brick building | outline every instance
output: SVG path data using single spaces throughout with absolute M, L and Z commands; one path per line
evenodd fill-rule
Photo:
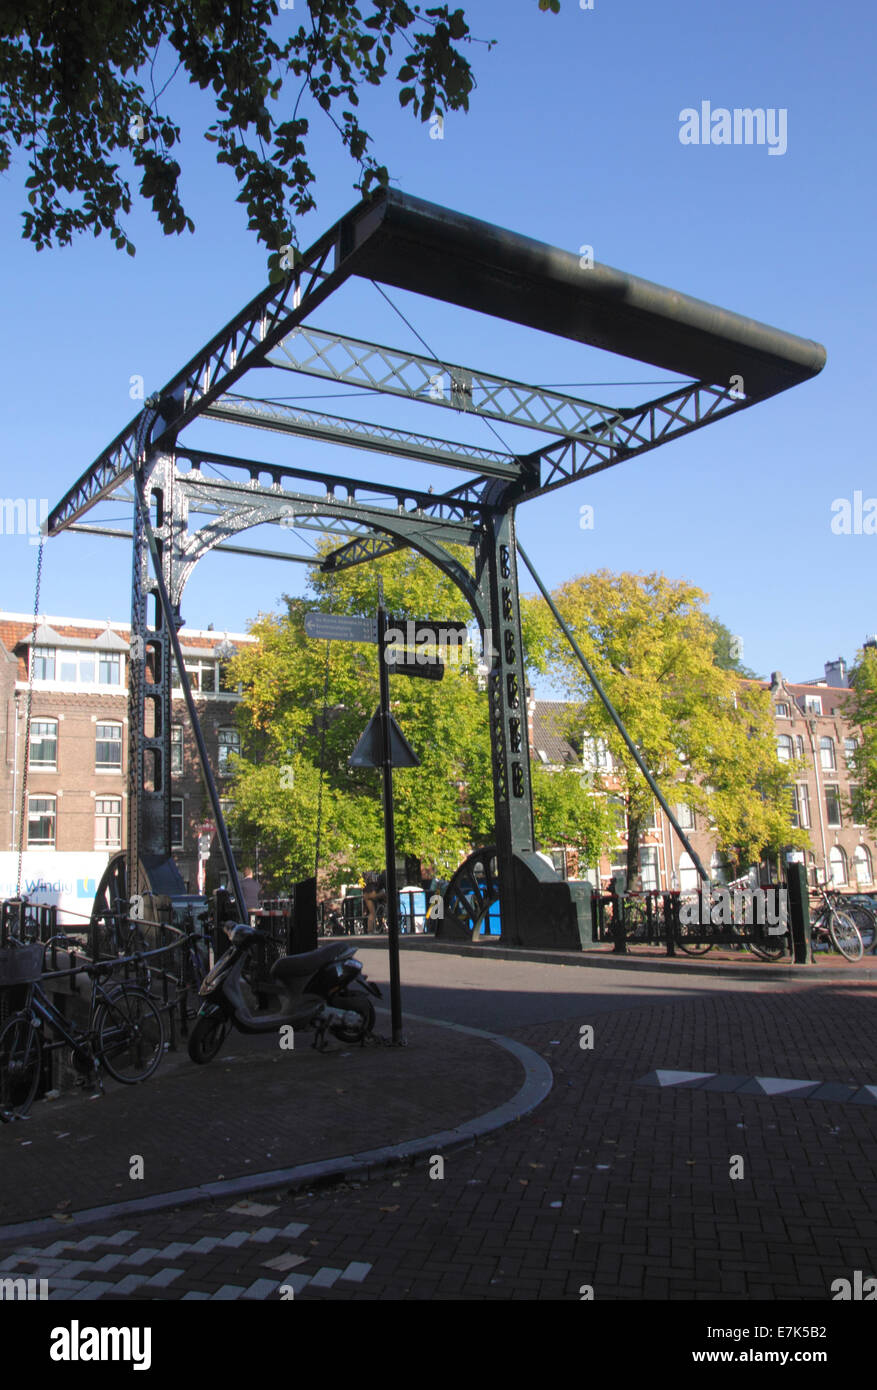
M 802 765 L 803 770 L 790 769 L 789 785 L 795 824 L 808 831 L 812 848 L 804 852 L 812 886 L 822 879 L 844 889 L 875 889 L 875 843 L 856 811 L 856 791 L 849 764 L 860 737 L 846 714 L 851 692 L 844 663 L 840 660 L 826 663 L 824 677 L 795 683 L 788 682 L 778 670 L 761 687 L 771 692 L 779 761 Z M 530 698 L 528 705 L 531 757 L 549 768 L 574 767 L 601 773 L 608 795 L 612 795 L 612 756 L 602 740 L 591 739 L 583 729 L 581 739 L 568 737 L 569 717 L 575 707 L 564 702 L 540 701 Z M 644 889 L 695 888 L 697 872 L 662 810 L 656 804 L 651 822 L 641 834 L 638 865 Z M 705 816 L 682 802 L 672 807 L 693 848 L 714 880 L 724 877 L 723 862 Z M 596 884 L 626 870 L 626 837 L 620 825 L 619 842 L 613 854 L 596 866 L 581 865 L 575 850 L 549 847 L 556 866 L 569 877 L 586 877 Z M 775 874 L 775 864 L 760 865 L 762 882 Z
M 28 685 L 32 663 L 33 686 L 24 850 L 45 852 L 101 852 L 109 857 L 125 846 L 128 795 L 127 672 L 130 635 L 129 624 L 56 617 L 41 617 L 31 654 L 33 619 L 27 615 L 0 611 L 0 730 L 2 766 L 0 773 L 0 850 L 18 851 Z M 230 771 L 229 760 L 240 746 L 234 715 L 240 693 L 228 687 L 224 665 L 235 648 L 256 640 L 244 634 L 182 629 L 181 645 L 211 763 L 220 791 Z M 172 827 L 175 859 L 194 892 L 197 875 L 197 825 L 211 817 L 182 693 L 174 693 L 174 717 L 171 731 Z

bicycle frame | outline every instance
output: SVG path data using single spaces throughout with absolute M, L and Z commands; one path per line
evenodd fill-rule
M 56 1051 L 65 1046 L 71 1047 L 78 1056 L 92 1065 L 94 1071 L 99 1057 L 94 1048 L 96 1014 L 102 1004 L 112 1007 L 113 995 L 99 980 L 95 967 L 83 967 L 91 976 L 92 986 L 88 1028 L 84 1031 L 71 1024 L 47 995 L 38 980 L 30 986 L 22 1012 L 30 1014 L 32 1027 L 49 1025 L 60 1037 L 52 1041 L 44 1034 L 43 1049 L 48 1052 Z M 49 975 L 42 978 L 57 978 L 69 972 L 57 972 L 55 976 Z M 129 984 L 125 987 L 130 992 L 137 989 Z

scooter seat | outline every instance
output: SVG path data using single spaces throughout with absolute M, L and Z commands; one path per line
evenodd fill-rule
M 270 977 L 281 981 L 290 980 L 312 975 L 319 969 L 333 960 L 354 952 L 349 944 L 334 943 L 313 951 L 280 958 L 272 966 L 269 972 Z

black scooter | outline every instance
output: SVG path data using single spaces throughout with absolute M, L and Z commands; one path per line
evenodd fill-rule
M 355 959 L 355 945 L 337 942 L 307 953 L 283 957 L 274 963 L 269 973 L 280 998 L 280 1012 L 252 1013 L 242 994 L 241 979 L 248 954 L 260 938 L 260 934 L 247 924 L 226 928 L 231 944 L 202 982 L 199 993 L 204 1001 L 188 1039 L 188 1054 L 195 1063 L 206 1064 L 216 1056 L 232 1027 L 245 1034 L 267 1033 L 287 1027 L 315 1029 L 314 1047 L 324 1050 L 328 1031 L 345 1043 L 361 1043 L 373 1032 L 375 1021 L 374 1007 L 364 991 L 381 998 L 380 988 L 362 974 L 362 963 Z M 353 984 L 363 986 L 351 992 Z

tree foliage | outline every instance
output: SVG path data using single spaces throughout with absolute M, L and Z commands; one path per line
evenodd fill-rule
M 547 849 L 554 847 L 574 848 L 580 852 L 582 868 L 597 866 L 603 854 L 611 848 L 615 841 L 614 819 L 605 798 L 595 794 L 591 780 L 579 770 L 568 768 L 555 771 L 533 764 L 531 768 L 535 836 L 537 843 Z
M 336 886 L 384 864 L 380 772 L 369 769 L 347 769 L 348 758 L 379 704 L 377 649 L 375 644 L 313 641 L 304 634 L 304 614 L 311 609 L 374 616 L 379 576 L 383 581 L 387 610 L 395 616 L 466 620 L 465 603 L 456 587 L 427 562 L 407 552 L 336 574 L 316 573 L 310 581 L 311 598 L 286 600 L 286 614 L 260 616 L 250 629 L 260 645 L 239 652 L 232 675 L 244 685 L 239 717 L 242 733 L 242 757 L 237 765 L 233 790 L 235 826 L 247 847 L 260 843 L 260 860 L 279 884 L 314 872 L 321 761 L 323 766 L 321 853 L 326 882 Z M 486 693 L 479 688 L 476 659 L 447 664 L 442 683 L 391 675 L 391 711 L 422 762 L 420 767 L 393 774 L 397 852 L 415 856 L 440 876 L 448 876 L 472 846 L 492 839 L 493 809 Z M 326 695 L 326 726 L 323 734 L 323 691 Z M 328 646 L 328 687 L 324 682 Z
M 401 104 L 425 122 L 435 113 L 467 109 L 475 78 L 460 45 L 473 42 L 462 10 L 438 5 L 425 9 L 402 0 L 373 0 L 361 6 L 346 0 L 220 0 L 91 0 L 82 6 L 50 0 L 21 0 L 0 6 L 0 172 L 9 169 L 15 149 L 25 153 L 30 168 L 22 234 L 39 248 L 69 244 L 76 233 L 108 231 L 118 248 L 135 253 L 121 220 L 132 208 L 131 180 L 135 175 L 165 234 L 194 230 L 181 197 L 180 127 L 164 95 L 178 75 L 213 96 L 217 117 L 205 133 L 219 163 L 231 167 L 252 229 L 272 253 L 268 263 L 279 277 L 279 251 L 294 239 L 294 218 L 315 207 L 314 176 L 308 153 L 311 110 L 323 111 L 359 168 L 358 190 L 387 184 L 390 175 L 371 150 L 372 141 L 357 115 L 362 89 L 395 79 Z M 396 49 L 404 50 L 399 67 L 392 63 Z
M 792 829 L 788 783 L 795 766 L 778 762 L 768 693 L 718 663 L 715 622 L 704 609 L 705 593 L 661 574 L 614 574 L 602 571 L 567 582 L 552 596 L 669 803 L 685 801 L 714 821 L 719 848 L 739 870 L 758 860 L 762 852 L 809 843 L 805 832 Z M 623 799 L 628 820 L 628 880 L 636 874 L 639 833 L 653 806 L 653 796 L 634 760 L 542 599 L 525 601 L 530 660 L 536 668 L 547 672 L 580 704 L 574 736 L 586 728 L 593 737 L 605 739 L 615 765 L 612 786 Z
M 857 790 L 854 807 L 850 807 L 853 823 L 865 823 L 873 834 L 877 834 L 877 646 L 865 645 L 850 673 L 850 683 L 853 693 L 847 710 L 852 724 L 857 725 L 861 733 L 859 745 L 851 762 L 851 774 L 856 778 Z

